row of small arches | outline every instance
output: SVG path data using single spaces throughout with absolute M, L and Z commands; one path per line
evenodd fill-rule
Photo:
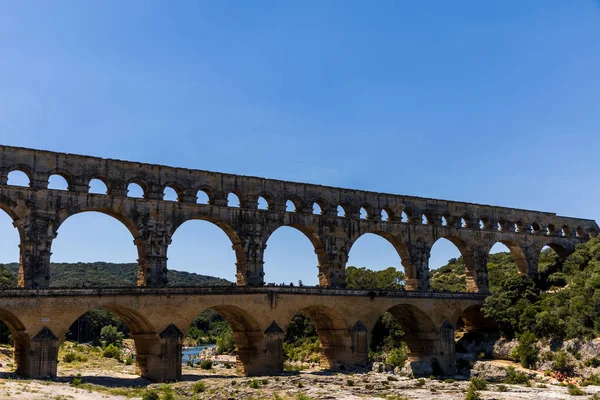
M 452 226 L 458 228 L 489 230 L 496 230 L 502 232 L 508 232 L 538 234 L 569 237 L 574 233 L 569 226 L 556 227 L 552 223 L 543 228 L 539 223 L 525 224 L 518 222 L 512 223 L 502 220 L 496 223 L 491 223 L 486 217 L 474 222 L 467 216 L 461 217 L 459 223 L 452 223 L 453 217 L 449 215 L 442 215 L 439 221 L 430 213 L 425 212 L 420 215 L 421 224 L 430 225 Z M 307 212 L 319 215 L 324 213 L 325 205 L 315 201 L 309 209 L 302 209 L 302 199 L 294 198 L 286 200 L 285 211 L 290 212 Z M 381 209 L 379 214 L 364 205 L 359 212 L 360 219 L 369 219 L 385 221 L 390 221 L 393 215 L 389 209 Z M 8 175 L 8 184 L 18 186 L 30 186 L 29 176 L 25 172 L 18 170 L 13 170 Z M 54 174 L 49 177 L 48 188 L 54 190 L 69 190 L 69 183 L 61 174 Z M 109 194 L 109 189 L 105 181 L 99 178 L 94 178 L 89 181 L 89 193 L 96 194 Z M 146 192 L 140 184 L 132 182 L 127 185 L 127 197 L 136 198 L 144 198 Z M 169 201 L 181 201 L 181 192 L 170 186 L 165 186 L 162 200 Z M 201 189 L 196 192 L 196 204 L 212 204 L 212 197 L 209 189 L 205 190 Z M 227 207 L 241 207 L 240 198 L 234 193 L 229 193 L 227 197 Z M 411 223 L 418 223 L 418 214 L 413 222 L 413 216 L 405 210 L 401 212 L 398 222 Z M 261 196 L 258 200 L 257 207 L 260 211 L 272 209 L 272 202 Z M 350 206 L 338 205 L 335 213 L 339 217 L 346 217 L 351 215 Z M 578 227 L 574 232 L 577 237 L 584 237 L 596 233 L 590 232 L 586 233 L 582 228 Z

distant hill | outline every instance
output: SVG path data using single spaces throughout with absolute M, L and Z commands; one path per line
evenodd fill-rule
M 50 287 L 74 287 L 129 286 L 137 286 L 137 271 L 138 265 L 134 263 L 118 263 L 94 262 L 92 263 L 51 263 Z M 168 286 L 229 286 L 233 282 L 220 278 L 173 270 L 168 270 Z M 8 263 L 2 265 L 16 277 L 18 276 L 19 263 Z

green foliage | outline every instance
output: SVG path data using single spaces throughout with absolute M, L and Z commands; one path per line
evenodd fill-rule
M 90 263 L 50 263 L 50 287 L 92 287 L 137 286 L 138 263 L 126 263 L 122 264 L 102 262 L 94 262 Z M 224 279 L 169 269 L 167 272 L 168 286 L 174 287 L 189 286 L 231 286 L 231 282 Z M 3 282 L 7 282 L 10 287 L 15 287 L 19 267 L 18 263 L 0 264 L 0 288 Z M 9 277 L 6 271 L 11 274 Z
M 354 380 L 350 379 L 347 379 L 347 386 L 354 386 L 355 384 Z
M 553 359 L 554 360 L 552 366 L 554 371 L 560 372 L 567 375 L 571 375 L 573 372 L 573 366 L 570 361 L 569 354 L 563 350 L 555 352 Z
M 525 332 L 519 336 L 518 340 L 518 344 L 515 348 L 515 354 L 517 358 L 521 365 L 525 368 L 530 368 L 534 367 L 538 360 L 538 351 L 536 345 L 537 339 L 535 335 L 531 332 Z
M 209 370 L 211 369 L 213 365 L 211 360 L 205 359 L 206 360 L 202 360 L 200 364 L 200 368 L 205 370 Z
M 567 390 L 568 394 L 574 396 L 583 396 L 587 394 L 582 390 L 576 386 L 572 384 L 569 384 Z
M 122 347 L 122 342 L 124 338 L 124 334 L 118 330 L 117 326 L 110 325 L 106 325 L 101 330 L 100 337 L 105 346 L 113 345 L 117 347 Z
M 404 332 L 400 323 L 391 313 L 385 312 L 377 321 L 373 329 L 371 337 L 370 349 L 376 353 L 387 353 L 396 348 L 400 348 L 403 346 Z
M 79 377 L 74 377 L 71 382 L 71 386 L 76 387 L 83 385 L 81 384 L 83 383 L 81 378 Z
M 258 380 L 254 379 L 252 379 L 249 386 L 254 389 L 259 389 L 260 386 Z
M 376 271 L 371 270 L 364 267 L 359 268 L 352 266 L 348 266 L 346 269 L 346 287 L 352 289 L 368 289 L 391 290 L 402 290 L 405 286 L 405 274 L 401 271 L 396 270 L 394 267 L 390 267 L 384 270 Z
M 216 350 L 217 354 L 232 353 L 235 349 L 235 342 L 231 328 L 227 324 L 227 328 L 217 337 L 216 344 Z
M 526 374 L 516 371 L 514 367 L 509 367 L 507 371 L 507 376 L 504 382 L 504 383 L 509 384 L 527 384 L 529 383 L 529 379 Z
M 600 359 L 596 357 L 594 357 L 589 359 L 585 362 L 585 366 L 595 368 L 600 367 Z
M 205 391 L 206 389 L 206 385 L 204 382 L 200 381 L 198 382 L 197 382 L 192 385 L 192 389 L 193 393 L 201 393 Z
M 396 367 L 402 367 L 408 358 L 408 349 L 405 343 L 401 343 L 401 346 L 393 349 L 389 352 L 386 358 L 386 363 L 390 364 Z
M 156 390 L 152 389 L 148 389 L 143 393 L 142 397 L 142 400 L 160 400 L 160 398 L 159 394 Z
M 482 398 L 473 382 L 471 382 L 468 388 L 465 396 L 465 400 L 482 400 Z
M 299 313 L 294 316 L 286 328 L 283 345 L 284 349 L 284 361 L 296 361 L 316 363 L 320 361 L 320 344 L 314 327 L 310 320 L 306 315 Z
M 0 288 L 12 288 L 17 287 L 17 274 L 12 272 L 8 265 L 0 264 Z M 17 265 L 17 272 L 18 270 L 18 263 Z
M 111 344 L 105 348 L 102 354 L 103 357 L 108 358 L 120 359 L 121 354 L 119 348 L 112 344 Z
M 486 390 L 488 386 L 488 382 L 484 379 L 475 377 L 472 377 L 470 380 L 470 385 L 472 385 L 474 386 L 476 390 Z
M 67 363 L 78 362 L 84 362 L 88 361 L 88 358 L 84 355 L 73 352 L 67 352 L 63 357 L 63 362 Z

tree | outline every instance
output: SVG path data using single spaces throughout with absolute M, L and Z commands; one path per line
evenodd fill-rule
M 109 325 L 102 328 L 100 337 L 106 347 L 111 345 L 119 347 L 121 346 L 124 337 L 122 333 L 118 331 L 117 326 Z
M 17 281 L 16 276 L 12 274 L 10 270 L 4 265 L 0 263 L 0 288 L 7 288 L 16 287 L 17 285 Z
M 378 271 L 371 270 L 364 267 L 359 268 L 352 266 L 346 267 L 346 280 L 347 288 L 354 289 L 368 289 L 391 290 L 402 290 L 405 286 L 405 274 L 401 271 L 397 271 L 394 267 L 390 267 L 384 270 Z

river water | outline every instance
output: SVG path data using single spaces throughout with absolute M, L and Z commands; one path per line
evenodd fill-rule
M 182 355 L 182 364 L 187 364 L 187 363 L 191 358 L 191 356 L 197 356 L 203 349 L 207 348 L 211 348 L 215 346 L 214 344 L 209 344 L 207 345 L 188 347 L 183 348 Z M 199 361 L 197 358 L 194 360 L 195 362 Z

